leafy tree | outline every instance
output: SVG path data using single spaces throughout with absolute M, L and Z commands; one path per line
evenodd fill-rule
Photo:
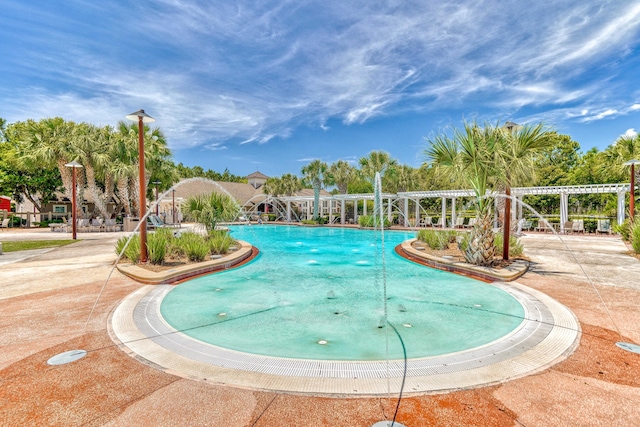
M 209 233 L 215 229 L 218 222 L 225 221 L 231 221 L 236 218 L 240 210 L 237 201 L 228 195 L 223 193 L 214 192 L 209 195 L 199 195 L 188 198 L 182 206 L 186 215 L 190 218 L 204 227 Z
M 14 124 L 5 129 L 3 121 L 0 125 L 2 132 L 0 136 L 0 194 L 10 195 L 15 200 L 19 202 L 26 198 L 33 203 L 36 210 L 41 211 L 42 205 L 55 199 L 55 192 L 62 188 L 62 183 L 58 172 L 55 167 L 46 167 L 23 158 L 19 150 L 22 135 L 21 130 L 25 127 L 21 124 Z
M 320 191 L 326 181 L 331 178 L 327 174 L 328 166 L 326 163 L 319 160 L 315 160 L 302 168 L 302 173 L 304 176 L 303 181 L 314 189 L 314 211 L 313 215 L 314 219 L 318 219 L 319 197 Z
M 359 160 L 361 174 L 364 178 L 373 183 L 376 172 L 380 172 L 381 177 L 389 175 L 393 175 L 398 164 L 396 160 L 391 158 L 389 154 L 383 151 L 372 151 L 367 156 L 363 157 Z M 384 181 L 383 186 L 384 188 Z
M 328 172 L 336 186 L 340 194 L 347 194 L 349 185 L 354 179 L 356 175 L 356 169 L 347 162 L 343 160 L 340 160 L 330 165 Z

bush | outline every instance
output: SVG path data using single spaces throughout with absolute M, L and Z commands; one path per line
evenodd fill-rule
M 165 257 L 169 250 L 169 247 L 173 238 L 172 230 L 160 228 L 155 231 L 156 232 L 148 234 L 147 245 L 150 263 L 159 265 L 164 264 Z
M 523 246 L 518 239 L 514 236 L 510 234 L 509 243 L 509 257 L 515 257 L 519 256 L 523 254 Z M 494 237 L 494 242 L 495 252 L 497 256 L 503 256 L 503 233 L 496 233 Z
M 640 221 L 637 221 L 632 225 L 631 230 L 631 244 L 633 249 L 636 254 L 640 254 Z
M 447 249 L 449 244 L 451 241 L 452 234 L 451 231 L 444 231 L 428 230 L 420 230 L 417 237 L 418 239 L 428 245 L 431 249 L 438 250 L 442 250 Z M 455 241 L 455 237 L 458 233 L 453 232 L 453 241 Z
M 629 219 L 627 219 L 621 224 L 617 224 L 612 227 L 613 231 L 618 234 L 620 234 L 622 239 L 625 241 L 630 241 L 631 239 L 631 234 L 632 228 L 631 223 Z
M 197 262 L 203 261 L 209 252 L 209 246 L 202 235 L 191 232 L 185 232 L 176 240 L 176 244 L 182 249 L 190 261 Z
M 225 231 L 217 230 L 210 234 L 207 241 L 209 246 L 210 252 L 213 254 L 224 254 L 228 252 L 230 246 L 236 244 L 236 241 Z
M 123 257 L 127 259 L 134 264 L 139 262 L 140 256 L 140 235 L 135 235 L 131 237 L 131 240 L 124 250 Z M 116 243 L 116 252 L 119 256 L 121 254 L 130 237 L 124 236 L 119 239 Z
M 377 216 L 369 215 L 362 215 L 358 217 L 358 224 L 362 227 L 369 227 L 367 228 L 379 227 L 380 223 Z M 382 222 L 384 228 L 388 228 L 390 226 L 390 222 L 385 215 Z

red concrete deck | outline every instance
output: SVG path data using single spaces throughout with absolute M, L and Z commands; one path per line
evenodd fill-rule
M 108 316 L 121 299 L 142 286 L 116 271 L 101 291 L 115 258 L 113 247 L 119 233 L 85 233 L 77 244 L 34 253 L 26 259 L 10 254 L 0 255 L 0 312 L 0 425 L 83 425 L 146 426 L 150 425 L 213 426 L 370 426 L 380 420 L 393 418 L 396 398 L 322 398 L 242 389 L 181 378 L 138 362 L 119 349 L 107 335 Z M 518 282 L 544 292 L 570 308 L 580 320 L 583 334 L 578 349 L 567 360 L 539 374 L 484 388 L 402 399 L 396 420 L 407 426 L 637 426 L 640 414 L 640 356 L 615 347 L 615 341 L 640 342 L 640 262 L 626 253 L 626 247 L 617 238 L 568 236 L 564 243 L 549 235 L 529 235 L 522 239 L 533 266 Z M 68 365 L 50 366 L 45 362 L 57 353 L 79 348 L 89 351 L 87 357 Z M 34 231 L 0 232 L 0 241 L 60 237 L 69 235 Z M 88 316 L 100 294 L 100 298 L 85 330 Z

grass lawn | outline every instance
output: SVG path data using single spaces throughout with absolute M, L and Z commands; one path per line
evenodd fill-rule
M 13 252 L 25 250 L 30 250 L 54 247 L 64 246 L 78 241 L 79 240 L 42 240 L 38 241 L 19 241 L 3 242 L 2 244 L 3 252 Z

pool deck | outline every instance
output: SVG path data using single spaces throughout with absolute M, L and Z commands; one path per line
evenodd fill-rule
M 209 380 L 195 381 L 138 361 L 117 346 L 109 336 L 109 316 L 124 299 L 145 287 L 112 269 L 115 242 L 123 233 L 79 233 L 79 243 L 59 248 L 0 255 L 0 300 L 2 304 L 0 351 L 0 425 L 116 425 L 367 426 L 394 416 L 396 398 L 364 397 L 322 397 L 286 392 L 260 391 L 250 387 L 232 386 Z M 640 356 L 614 346 L 617 341 L 640 343 L 640 261 L 631 256 L 619 238 L 607 236 L 556 236 L 531 233 L 521 239 L 532 266 L 517 282 L 548 295 L 572 310 L 579 320 L 582 334 L 577 350 L 564 361 L 535 374 L 494 385 L 432 395 L 403 397 L 396 420 L 407 426 L 559 426 L 636 426 L 640 415 Z M 32 230 L 0 231 L 0 241 L 31 239 L 69 238 L 69 234 Z M 50 366 L 45 362 L 54 355 L 77 348 L 89 351 L 86 357 L 68 365 Z

